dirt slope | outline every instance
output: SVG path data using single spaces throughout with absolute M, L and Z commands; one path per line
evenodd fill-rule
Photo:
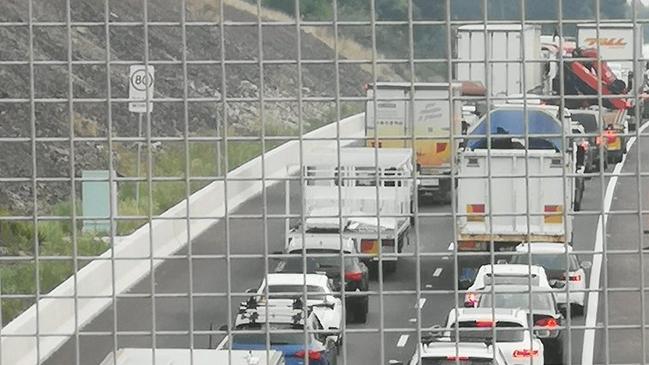
M 75 25 L 70 30 L 70 42 L 66 22 L 65 0 L 33 0 L 33 20 L 51 23 L 33 27 L 34 96 L 40 99 L 34 105 L 35 135 L 41 139 L 36 144 L 36 168 L 38 177 L 69 177 L 71 173 L 71 149 L 69 140 L 45 140 L 49 138 L 69 138 L 72 125 L 74 137 L 106 138 L 108 131 L 108 75 L 110 75 L 110 94 L 113 99 L 128 97 L 128 63 L 144 62 L 144 27 L 138 24 L 143 18 L 142 0 L 110 0 L 110 26 L 108 48 L 105 25 L 88 23 Z M 220 98 L 225 93 L 228 98 L 257 98 L 262 84 L 258 61 L 288 61 L 282 64 L 271 62 L 263 66 L 264 98 L 297 97 L 300 86 L 304 97 L 334 97 L 337 91 L 333 63 L 305 63 L 302 67 L 302 85 L 298 85 L 298 38 L 295 26 L 263 26 L 260 39 L 257 25 L 228 25 L 225 30 L 226 90 L 222 90 L 221 49 L 220 30 L 218 24 L 187 25 L 187 61 L 202 61 L 187 66 L 187 85 L 189 98 L 214 98 L 210 101 L 192 101 L 188 103 L 188 129 L 191 135 L 214 136 L 223 126 L 225 113 L 230 135 L 259 135 L 259 103 L 229 101 L 225 111 Z M 29 31 L 27 25 L 0 26 L 0 61 L 17 61 L 10 65 L 0 65 L 0 137 L 30 138 L 32 132 L 30 102 Z M 184 93 L 182 58 L 183 43 L 180 26 L 171 24 L 149 24 L 148 31 L 149 61 L 156 66 L 156 98 L 182 98 Z M 0 143 L 0 177 L 32 177 L 32 145 L 28 139 Z M 157 102 L 151 117 L 151 136 L 182 136 L 185 129 L 184 103 L 180 101 Z M 81 169 L 106 169 L 108 162 L 107 142 L 98 140 L 83 140 L 74 142 L 74 176 L 80 176 Z M 264 109 L 264 119 L 267 130 L 296 131 L 298 110 L 296 102 L 267 102 Z M 31 213 L 32 199 L 31 182 L 0 183 L 0 209 Z M 372 77 L 358 65 L 340 65 L 340 96 L 362 96 L 362 85 Z M 128 112 L 127 103 L 113 100 L 111 107 L 113 137 L 135 136 L 137 132 L 137 116 Z M 72 22 L 103 22 L 105 0 L 70 0 Z M 148 18 L 150 22 L 180 22 L 179 0 L 148 0 Z M 305 102 L 303 109 L 304 128 L 308 129 L 330 121 L 335 113 L 331 102 Z M 301 52 L 302 60 L 332 60 L 335 54 L 328 46 L 310 34 L 301 32 Z M 70 198 L 70 182 L 38 183 L 38 204 L 43 206 Z M 26 22 L 28 18 L 27 0 L 5 0 L 0 3 L 0 22 Z M 219 19 L 218 8 L 207 7 L 198 0 L 189 0 L 188 20 Z M 255 22 L 257 16 L 226 5 L 225 20 L 232 22 Z M 116 147 L 133 148 L 133 141 L 115 142 Z M 69 43 L 73 62 L 71 75 L 67 64 Z M 71 95 L 75 100 L 71 119 L 68 99 Z M 111 60 L 109 72 L 105 63 L 107 50 Z

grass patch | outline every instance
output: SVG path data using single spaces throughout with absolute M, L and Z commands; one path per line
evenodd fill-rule
M 5 262 L 0 268 L 0 275 L 1 291 L 3 298 L 0 304 L 2 308 L 2 324 L 7 323 L 35 302 L 35 296 L 38 290 L 42 294 L 46 294 L 74 273 L 74 263 L 72 259 L 74 247 L 71 236 L 71 221 L 53 221 L 39 222 L 36 230 L 32 222 L 2 220 L 0 224 L 0 241 L 7 257 L 13 256 L 17 258 L 14 262 Z M 107 249 L 108 245 L 93 235 L 79 233 L 76 238 L 77 249 L 76 256 L 97 256 Z M 56 215 L 70 208 L 63 204 L 53 208 L 49 214 Z M 36 244 L 38 248 L 38 256 L 48 258 L 40 258 L 37 263 L 34 257 Z M 8 217 L 9 212 L 1 211 L 0 215 Z M 82 267 L 84 263 L 78 260 L 78 268 Z M 23 258 L 32 256 L 31 260 L 19 260 Z M 33 236 L 37 231 L 37 237 Z

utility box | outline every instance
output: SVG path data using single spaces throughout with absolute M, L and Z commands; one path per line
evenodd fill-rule
M 82 208 L 83 219 L 82 232 L 111 233 L 110 216 L 111 199 L 113 206 L 113 216 L 117 216 L 117 184 L 115 180 L 116 175 L 113 172 L 113 178 L 112 195 L 109 180 L 110 174 L 108 170 L 83 170 L 82 175 Z M 86 220 L 85 217 L 94 217 Z

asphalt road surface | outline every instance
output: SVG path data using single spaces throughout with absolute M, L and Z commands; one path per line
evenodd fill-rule
M 166 260 L 155 272 L 132 288 L 128 295 L 138 294 L 143 297 L 122 297 L 83 329 L 79 336 L 79 344 L 73 337 L 47 361 L 48 365 L 75 365 L 77 350 L 80 364 L 98 364 L 113 348 L 132 347 L 209 347 L 210 338 L 206 335 L 189 335 L 190 331 L 205 331 L 231 321 L 239 302 L 247 297 L 243 292 L 248 288 L 257 287 L 266 269 L 274 269 L 275 263 L 261 258 L 231 258 L 229 275 L 226 260 L 208 256 L 226 253 L 226 235 L 229 235 L 231 255 L 260 254 L 283 249 L 284 220 L 276 218 L 261 219 L 266 198 L 267 215 L 284 214 L 284 186 L 279 184 L 268 189 L 266 193 L 249 200 L 233 213 L 227 230 L 223 220 L 191 243 L 193 260 L 187 260 L 188 247 L 178 253 L 175 259 Z M 346 364 L 385 364 L 392 359 L 405 361 L 411 357 L 417 341 L 417 322 L 426 327 L 443 322 L 449 310 L 456 304 L 462 306 L 462 296 L 447 292 L 454 287 L 454 259 L 442 257 L 454 237 L 450 205 L 425 204 L 421 202 L 419 210 L 424 215 L 431 213 L 440 215 L 419 218 L 416 232 L 411 232 L 411 245 L 405 247 L 405 253 L 414 253 L 417 239 L 421 258 L 405 257 L 400 259 L 396 273 L 384 276 L 382 284 L 375 280 L 371 284 L 370 311 L 366 325 L 348 324 L 341 360 Z M 604 323 L 606 311 L 608 325 L 640 325 L 643 305 L 647 307 L 640 295 L 639 254 L 609 256 L 601 273 L 610 288 L 636 287 L 636 292 L 616 292 L 600 297 L 597 324 Z M 639 329 L 610 329 L 607 336 L 602 329 L 596 332 L 594 363 L 605 363 L 607 358 L 613 363 L 641 362 L 643 338 Z M 588 181 L 580 216 L 574 221 L 574 246 L 577 251 L 593 250 L 598 219 L 605 188 L 596 176 Z M 639 249 L 638 214 L 631 216 L 615 215 L 610 218 L 606 245 L 608 249 Z M 571 318 L 569 331 L 564 350 L 570 363 L 580 364 L 584 330 L 584 317 Z M 632 209 L 638 206 L 637 182 L 635 178 L 620 178 L 614 197 L 613 210 Z M 634 173 L 638 162 L 636 144 L 629 154 L 624 171 Z M 642 162 L 649 159 L 649 140 L 643 139 L 640 157 Z M 291 196 L 292 214 L 299 211 L 299 198 L 294 187 Z M 227 293 L 228 287 L 240 295 L 227 298 L 213 293 Z M 645 210 L 648 206 L 646 192 L 641 200 Z M 588 254 L 581 254 L 581 260 L 593 260 Z M 189 298 L 189 285 L 193 286 L 193 298 Z M 151 298 L 153 282 L 156 298 Z M 421 294 L 420 299 L 415 295 L 418 288 Z

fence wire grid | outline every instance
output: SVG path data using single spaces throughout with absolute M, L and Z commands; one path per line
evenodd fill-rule
M 647 364 L 645 235 L 647 231 L 644 102 L 649 81 L 649 60 L 643 54 L 649 7 L 641 1 L 411 0 L 10 0 L 0 3 L 0 285 L 0 364 L 479 364 Z

